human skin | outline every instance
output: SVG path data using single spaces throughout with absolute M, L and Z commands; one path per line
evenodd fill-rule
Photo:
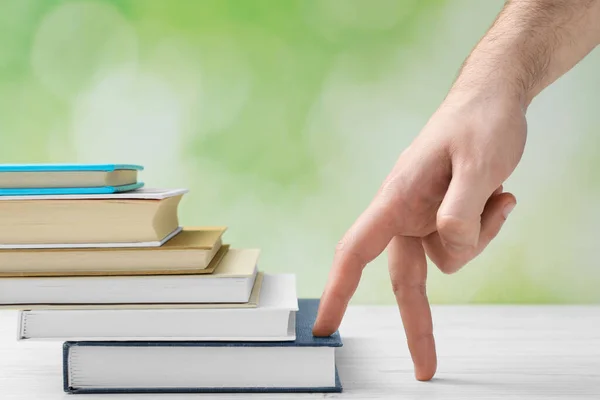
M 313 331 L 316 336 L 328 336 L 338 329 L 348 304 L 358 285 L 364 267 L 387 248 L 390 278 L 401 316 L 417 379 L 425 381 L 433 377 L 438 367 L 430 308 L 426 293 L 427 257 L 444 273 L 454 273 L 483 251 L 497 234 L 516 203 L 514 194 L 503 192 L 502 184 L 512 173 L 521 159 L 527 136 L 526 112 L 530 103 L 536 95 L 570 69 L 600 43 L 600 0 L 514 0 L 507 2 L 490 29 L 470 53 L 446 98 L 408 148 L 404 150 L 367 209 L 357 219 L 338 244 Z

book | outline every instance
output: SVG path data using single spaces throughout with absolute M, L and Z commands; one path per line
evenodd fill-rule
M 296 339 L 295 324 L 295 314 L 298 310 L 295 276 L 290 274 L 264 275 L 257 308 L 211 308 L 179 309 L 175 306 L 171 309 L 108 309 L 86 310 L 69 309 L 63 310 L 27 310 L 19 313 L 19 340 L 31 339 L 36 340 L 86 340 L 90 341 L 133 340 L 153 340 L 162 341 L 185 340 L 220 341 L 292 341 Z
M 41 196 L 29 195 L 7 196 L 0 196 L 0 202 L 4 201 L 21 200 L 107 200 L 127 200 L 131 199 L 146 200 L 160 200 L 178 195 L 182 195 L 188 192 L 188 189 L 181 189 L 151 188 L 145 187 L 140 189 L 128 192 L 105 194 L 50 194 Z
M 144 170 L 142 166 L 127 164 L 0 164 L 0 195 L 4 196 L 28 194 L 32 195 L 55 194 L 100 193 L 111 193 L 138 189 L 143 186 L 143 182 L 138 182 L 138 171 Z
M 80 342 L 74 341 L 64 342 L 63 349 L 64 390 L 69 393 L 142 393 L 231 392 L 340 392 L 342 388 L 335 364 L 335 349 L 343 345 L 338 331 L 329 337 L 312 337 L 312 330 L 318 306 L 318 299 L 299 299 L 299 310 L 296 315 L 296 340 L 291 342 L 218 342 L 186 341 L 182 342 L 146 341 L 110 341 L 102 342 L 86 341 Z
M 145 186 L 143 182 L 133 184 L 118 186 L 88 187 L 90 188 L 47 188 L 25 189 L 6 189 L 0 188 L 0 196 L 12 196 L 29 195 L 33 196 L 54 195 L 66 195 L 89 194 L 111 194 L 131 191 L 139 189 Z
M 118 193 L 110 195 L 50 196 L 36 196 L 0 197 L 0 248 L 56 248 L 79 247 L 114 247 L 159 246 L 180 230 L 177 211 L 180 201 L 186 190 L 163 190 Z
M 0 249 L 0 276 L 76 276 L 109 275 L 194 274 L 212 273 L 218 263 L 211 263 L 222 246 L 222 236 L 227 227 L 187 227 L 161 247 L 103 248 L 26 249 Z
M 123 309 L 130 310 L 144 309 L 142 310 L 159 309 L 215 309 L 238 308 L 257 308 L 260 296 L 260 292 L 262 284 L 263 273 L 259 270 L 256 275 L 250 296 L 247 302 L 243 303 L 141 303 L 116 303 L 94 304 L 79 304 L 75 303 L 53 304 L 0 304 L 0 310 L 18 310 L 22 311 L 39 310 L 119 310 Z
M 256 249 L 229 249 L 213 274 L 177 275 L 120 276 L 96 276 L 86 277 L 82 276 L 56 277 L 0 277 L 0 304 L 9 305 L 52 304 L 148 304 L 159 303 L 245 303 L 249 299 L 257 272 L 257 263 L 260 251 Z

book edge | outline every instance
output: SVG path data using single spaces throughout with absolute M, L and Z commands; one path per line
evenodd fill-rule
M 66 172 L 77 171 L 88 172 L 92 171 L 105 172 L 111 172 L 117 170 L 130 170 L 143 171 L 145 167 L 135 164 L 71 164 L 67 163 L 63 164 L 57 163 L 46 163 L 48 164 L 41 163 L 39 164 L 0 164 L 0 173 L 5 172 L 42 172 Z
M 37 200 L 124 200 L 160 200 L 185 194 L 189 192 L 189 189 L 162 189 L 146 187 L 127 192 L 104 194 L 76 194 L 54 195 L 28 195 L 0 196 L 0 201 L 14 201 Z M 160 191 L 155 193 L 149 192 L 153 190 Z
M 161 389 L 141 388 L 109 388 L 105 389 L 99 388 L 94 389 L 76 388 L 70 386 L 68 380 L 69 379 L 68 372 L 68 349 L 72 344 L 67 347 L 67 354 L 63 353 L 63 387 L 65 392 L 72 394 L 96 394 L 125 393 L 129 394 L 138 393 L 217 393 L 339 393 L 344 392 L 336 362 L 335 367 L 335 382 L 334 386 L 289 388 L 285 387 L 280 388 L 274 387 L 255 387 L 251 388 L 237 387 L 225 388 L 227 387 L 199 388 L 165 388 Z
M 62 188 L 0 188 L 0 196 L 4 197 L 23 196 L 37 197 L 41 198 L 45 196 L 84 195 L 101 195 L 120 194 L 140 189 L 144 186 L 144 182 L 138 182 L 136 183 L 118 186 L 110 186 Z
M 76 248 L 80 249 L 105 248 L 155 248 L 160 247 L 179 233 L 183 228 L 179 227 L 172 232 L 160 241 L 143 242 L 115 243 L 90 243 L 86 244 L 82 243 L 76 244 L 6 244 L 0 244 L 0 250 L 9 250 L 26 249 L 30 250 L 37 249 L 72 249 Z
M 227 309 L 250 308 L 257 308 L 260 300 L 260 292 L 264 275 L 263 271 L 258 271 L 248 301 L 244 303 L 147 303 L 131 303 L 99 304 L 4 304 L 0 304 L 0 310 L 20 310 L 24 312 L 44 310 L 134 310 L 155 309 L 159 310 L 172 309 Z

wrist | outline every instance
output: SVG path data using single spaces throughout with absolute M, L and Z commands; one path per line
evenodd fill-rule
M 478 58 L 478 54 L 472 54 L 462 67 L 459 75 L 450 90 L 449 97 L 454 98 L 487 99 L 495 98 L 502 101 L 516 102 L 525 112 L 536 94 L 533 82 L 529 82 L 525 75 L 521 73 L 516 65 L 510 63 L 511 57 L 487 55 L 487 58 Z
M 499 104 L 509 104 L 525 113 L 533 97 L 531 93 L 527 90 L 527 86 L 518 79 L 499 75 L 495 77 L 488 76 L 480 77 L 459 77 L 450 90 L 444 102 L 445 104 L 465 105 L 484 104 L 487 106 L 491 106 Z

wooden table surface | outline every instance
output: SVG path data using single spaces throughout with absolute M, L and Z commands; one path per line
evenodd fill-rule
M 341 330 L 344 345 L 337 354 L 337 362 L 344 390 L 343 394 L 281 395 L 153 395 L 79 395 L 85 400 L 113 398 L 147 400 L 185 398 L 283 398 L 334 397 L 359 399 L 504 399 L 600 399 L 600 306 L 438 306 L 433 309 L 439 359 L 438 373 L 435 379 L 426 383 L 415 381 L 397 309 L 393 307 L 352 306 L 348 311 Z M 0 400 L 74 399 L 73 395 L 62 393 L 61 358 L 61 342 L 16 342 L 16 313 L 4 311 L 0 313 Z

